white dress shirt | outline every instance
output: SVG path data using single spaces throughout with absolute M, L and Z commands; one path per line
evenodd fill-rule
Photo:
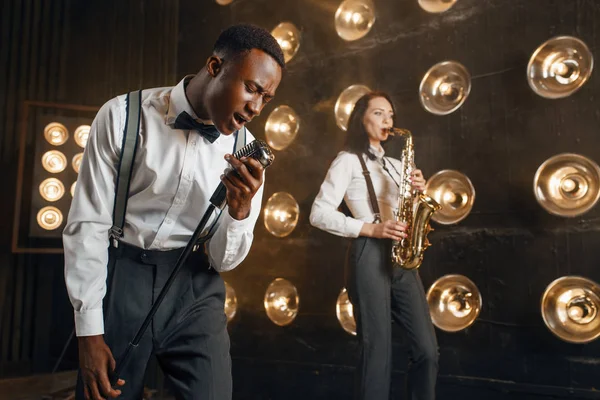
M 365 222 L 372 223 L 375 217 L 371 204 L 363 170 L 357 155 L 342 150 L 333 161 L 321 186 L 318 194 L 313 203 L 310 218 L 311 225 L 335 235 L 354 238 L 358 237 Z M 364 153 L 362 156 L 370 173 L 371 178 L 383 221 L 394 219 L 394 213 L 398 207 L 398 187 L 402 165 L 401 161 L 388 157 L 384 157 L 385 153 L 383 149 L 377 149 L 371 145 L 370 150 L 376 156 L 376 160 L 370 160 Z M 347 216 L 337 210 L 343 199 L 354 217 Z M 384 161 L 390 174 L 383 168 Z
M 143 90 L 142 94 L 140 132 L 131 181 L 122 242 L 145 249 L 166 250 L 185 247 L 209 205 L 209 199 L 220 182 L 220 176 L 229 164 L 224 159 L 224 154 L 233 152 L 236 135 L 222 135 L 212 144 L 195 131 L 172 129 L 175 118 L 183 111 L 198 119 L 185 95 L 184 84 L 186 77 L 174 87 Z M 99 111 L 92 124 L 66 226 L 63 233 L 66 287 L 75 313 L 76 336 L 104 334 L 102 302 L 106 292 L 106 285 L 109 237 L 112 219 L 116 180 L 126 114 L 126 94 L 107 101 Z M 225 206 L 212 239 L 206 245 L 211 266 L 219 271 L 231 270 L 241 263 L 249 252 L 253 239 L 253 230 L 260 212 L 264 186 L 260 187 L 252 201 L 250 216 L 240 221 L 233 219 Z M 220 211 L 212 214 L 206 229 L 210 228 Z M 247 131 L 246 144 L 255 138 Z

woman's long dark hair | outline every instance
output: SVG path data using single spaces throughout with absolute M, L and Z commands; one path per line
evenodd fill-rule
M 347 132 L 346 141 L 343 149 L 351 153 L 360 154 L 365 153 L 370 159 L 374 159 L 375 157 L 369 150 L 370 144 L 368 134 L 365 129 L 363 122 L 364 116 L 368 108 L 369 103 L 372 99 L 381 97 L 386 99 L 391 104 L 394 117 L 393 121 L 395 126 L 395 107 L 389 95 L 380 91 L 373 91 L 364 95 L 357 101 L 349 118 Z

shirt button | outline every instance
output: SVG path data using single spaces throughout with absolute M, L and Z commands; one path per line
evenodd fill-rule
M 167 218 L 165 221 L 166 224 L 171 224 L 172 222 L 172 220 Z
M 148 257 L 147 252 L 146 254 L 145 252 L 141 254 L 141 258 L 144 262 Z
M 191 141 L 190 145 L 191 143 L 191 146 L 195 146 L 196 142 L 197 141 L 192 140 L 194 141 Z

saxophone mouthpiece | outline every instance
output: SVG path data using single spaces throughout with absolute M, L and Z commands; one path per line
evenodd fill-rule
M 408 130 L 399 128 L 392 127 L 388 129 L 390 135 L 395 136 L 397 136 L 410 135 L 410 132 Z

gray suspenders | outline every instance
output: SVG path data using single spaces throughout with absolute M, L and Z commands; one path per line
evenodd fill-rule
M 125 218 L 130 184 L 138 141 L 141 116 L 141 90 L 128 93 L 127 98 L 127 106 L 126 111 L 127 115 L 123 135 L 120 160 L 119 163 L 115 188 L 115 194 L 113 214 L 113 224 L 110 230 L 109 235 L 112 246 L 117 248 L 119 240 L 123 237 L 123 229 L 125 222 Z M 245 127 L 237 132 L 233 153 L 239 150 L 246 145 L 246 129 Z M 220 212 L 212 226 L 214 227 L 220 217 Z
M 368 191 L 369 197 L 374 214 L 375 218 L 373 223 L 382 223 L 381 215 L 373 184 L 370 175 L 370 173 L 362 156 L 362 154 L 357 154 L 361 164 L 363 170 L 363 174 L 365 178 Z
M 109 236 L 114 247 L 118 248 L 118 240 L 123 237 L 123 233 L 130 181 L 133 170 L 133 165 L 137 148 L 138 136 L 141 113 L 141 89 L 127 94 L 126 122 L 123 135 L 120 158 L 115 188 L 115 195 L 113 213 L 113 225 L 110 230 Z

